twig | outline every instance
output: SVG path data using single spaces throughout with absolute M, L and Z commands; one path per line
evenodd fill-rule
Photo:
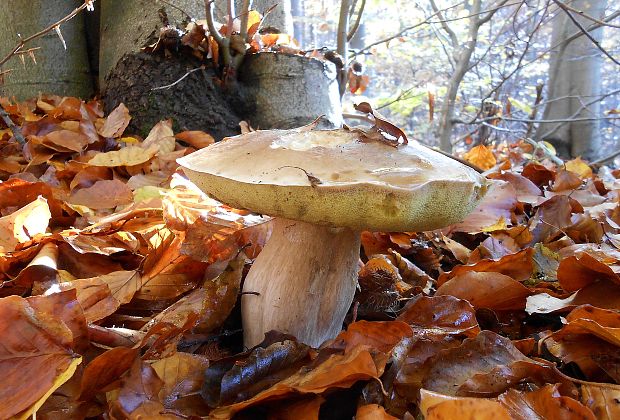
M 487 13 L 494 12 L 503 8 L 521 4 L 521 1 L 506 3 L 505 2 L 498 6 L 489 9 L 463 16 L 456 17 L 437 20 L 431 20 L 439 15 L 435 12 L 425 19 L 424 20 L 407 27 L 390 36 L 367 45 L 355 53 L 356 56 L 362 54 L 364 54 L 372 48 L 379 45 L 400 37 L 412 30 L 424 25 L 455 21 L 469 19 L 473 17 L 482 15 Z M 440 12 L 444 12 L 463 4 L 463 2 L 459 2 L 440 10 Z M 489 15 L 486 15 L 483 19 L 486 21 Z
M 240 22 L 240 35 L 244 42 L 250 41 L 247 39 L 248 35 L 248 26 L 249 14 L 250 0 L 243 0 L 242 7 L 242 12 Z
M 620 25 L 618 25 L 606 22 L 603 20 L 598 19 L 590 15 L 563 2 L 562 3 L 560 3 L 564 6 L 559 6 L 565 9 L 567 9 L 573 12 L 578 14 L 584 18 L 600 25 L 615 28 L 620 28 Z M 560 5 L 559 2 L 555 2 L 559 5 Z
M 542 93 L 544 85 L 540 82 L 536 87 L 536 96 L 535 100 L 534 105 L 530 114 L 529 117 L 530 120 L 534 120 L 536 118 L 537 112 L 543 97 Z M 534 128 L 534 122 L 529 122 L 527 130 L 525 136 L 530 137 L 532 132 Z
M 173 87 L 179 83 L 192 73 L 199 70 L 203 69 L 204 71 L 205 67 L 204 65 L 195 68 L 188 71 L 180 78 L 174 82 L 170 84 L 150 89 L 151 91 L 167 89 Z
M 538 142 L 526 137 L 524 140 L 527 143 L 535 147 L 534 153 L 536 150 L 542 150 L 544 154 L 556 164 L 559 165 L 563 165 L 564 163 L 561 159 L 556 156 L 543 142 Z
M 366 2 L 366 0 L 362 0 L 360 6 L 357 16 L 357 17 L 354 23 L 349 30 L 347 34 L 347 41 L 351 41 L 351 40 L 355 35 L 359 27 L 365 6 Z M 350 11 L 353 12 L 353 6 Z
M 602 95 L 597 96 L 596 98 L 591 101 L 584 104 L 573 114 L 566 120 L 562 121 L 557 121 L 560 123 L 553 128 L 543 133 L 539 138 L 545 138 L 556 132 L 557 130 L 565 124 L 576 120 L 575 119 L 581 112 L 589 107 L 589 106 L 601 101 L 606 98 L 613 95 L 620 93 L 620 89 L 615 90 Z
M 565 12 L 574 25 L 578 27 L 581 32 L 594 44 L 596 48 L 604 54 L 613 62 L 618 65 L 620 65 L 620 61 L 615 58 L 606 50 L 602 47 L 599 41 L 595 39 L 585 27 L 575 18 L 570 10 L 563 3 L 558 0 L 551 0 L 555 3 Z
M 175 9 L 176 9 L 182 13 L 192 21 L 192 22 L 195 21 L 195 18 L 186 11 L 180 7 L 166 0 L 154 0 L 165 4 Z
M 19 144 L 23 146 L 26 142 L 22 133 L 19 127 L 13 122 L 8 114 L 0 103 L 0 116 L 7 126 L 12 132 L 14 137 Z
M 459 44 L 458 38 L 456 34 L 448 24 L 444 18 L 441 10 L 437 6 L 434 0 L 430 0 L 431 7 L 437 16 L 440 20 L 440 25 L 448 35 L 450 39 L 451 45 L 453 48 L 457 48 Z
M 97 0 L 93 0 L 89 2 L 85 2 L 75 9 L 70 13 L 58 21 L 48 26 L 44 29 L 19 41 L 15 47 L 2 59 L 0 61 L 0 68 L 12 57 L 16 54 L 23 48 L 25 44 L 31 41 L 44 35 L 70 20 L 74 17 L 81 11 L 86 8 L 93 5 L 91 4 Z
M 620 155 L 620 150 L 619 150 L 612 153 L 611 154 L 596 160 L 590 163 L 590 165 L 599 165 L 603 164 L 603 163 L 613 159 Z

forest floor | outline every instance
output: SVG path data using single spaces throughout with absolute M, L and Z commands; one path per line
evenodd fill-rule
M 183 176 L 175 160 L 214 141 L 201 131 L 173 132 L 169 121 L 158 122 L 145 139 L 125 133 L 131 114 L 122 104 L 105 117 L 100 103 L 45 95 L 37 100 L 18 104 L 1 102 L 27 141 L 20 145 L 9 128 L 0 129 L 0 370 L 0 418 L 25 418 L 36 413 L 37 418 L 214 418 L 331 419 L 452 418 L 473 419 L 620 418 L 620 237 L 619 172 L 606 168 L 593 168 L 579 158 L 559 165 L 527 143 L 475 148 L 462 157 L 484 171 L 492 186 L 479 208 L 461 223 L 433 232 L 363 232 L 358 291 L 341 335 L 315 350 L 282 334 L 270 334 L 258 348 L 243 349 L 239 297 L 243 276 L 269 236 L 268 219 L 231 208 L 208 198 Z

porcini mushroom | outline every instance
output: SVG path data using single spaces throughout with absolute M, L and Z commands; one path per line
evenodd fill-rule
M 484 178 L 469 167 L 420 145 L 410 143 L 395 147 L 380 141 L 370 141 L 359 131 L 343 129 L 325 131 L 297 129 L 257 131 L 231 138 L 193 153 L 179 160 L 187 176 L 208 195 L 228 205 L 275 217 L 275 223 L 271 237 L 254 263 L 245 280 L 242 299 L 242 314 L 245 345 L 249 347 L 262 342 L 265 332 L 273 329 L 294 335 L 301 341 L 316 347 L 339 332 L 355 293 L 360 247 L 360 231 L 422 231 L 436 229 L 461 221 L 478 203 L 486 188 Z

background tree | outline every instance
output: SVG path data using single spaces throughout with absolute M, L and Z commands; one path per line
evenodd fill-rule
M 543 119 L 559 122 L 544 122 L 539 125 L 537 133 L 538 138 L 552 143 L 561 155 L 592 157 L 598 154 L 601 144 L 601 124 L 598 118 L 601 108 L 599 98 L 602 90 L 601 75 L 603 56 L 596 44 L 600 44 L 604 28 L 586 29 L 593 20 L 581 15 L 587 15 L 596 19 L 603 17 L 607 0 L 576 0 L 571 3 L 571 9 L 558 1 L 559 6 L 553 19 L 553 31 L 551 41 L 553 48 L 551 55 L 547 95 L 547 104 L 544 110 Z M 583 31 L 587 31 L 588 36 L 583 36 Z

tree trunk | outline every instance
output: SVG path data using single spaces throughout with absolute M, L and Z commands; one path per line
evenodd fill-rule
M 38 47 L 33 53 L 36 59 L 36 65 L 27 54 L 23 56 L 25 64 L 23 66 L 18 57 L 13 58 L 3 66 L 2 70 L 13 69 L 5 78 L 5 83 L 0 86 L 0 95 L 13 96 L 20 100 L 36 96 L 40 93 L 53 93 L 59 95 L 73 96 L 88 98 L 93 94 L 93 82 L 90 71 L 85 38 L 84 15 L 79 14 L 59 28 L 66 43 L 66 49 L 55 30 L 33 41 L 25 47 L 25 50 Z M 18 33 L 24 38 L 37 32 L 69 14 L 80 3 L 63 0 L 13 0 L 8 4 L 4 4 L 0 9 L 0 36 L 3 56 L 19 42 Z
M 279 29 L 282 33 L 286 33 L 293 36 L 294 32 L 293 20 L 291 10 L 291 0 L 253 0 L 252 8 L 263 14 L 268 10 L 273 7 L 272 11 L 264 18 L 263 26 L 270 26 Z
M 601 93 L 601 68 L 602 60 L 601 53 L 587 37 L 583 36 L 571 41 L 566 41 L 569 37 L 578 32 L 579 28 L 573 23 L 564 11 L 558 10 L 553 23 L 552 45 L 559 45 L 552 53 L 550 64 L 547 102 L 542 120 L 567 120 L 583 118 L 595 118 L 600 115 L 599 101 L 585 106 Z M 574 156 L 594 157 L 600 148 L 600 122 L 596 120 L 548 123 L 540 123 L 536 135 L 538 139 L 545 140 L 553 144 L 560 155 L 565 157 Z M 590 16 L 599 17 L 603 16 L 607 0 L 576 0 L 570 5 Z M 599 42 L 602 37 L 602 28 L 589 32 Z M 573 13 L 574 17 L 585 27 L 592 23 Z
M 172 118 L 177 130 L 205 130 L 219 140 L 226 136 L 238 134 L 240 117 L 235 110 L 236 103 L 230 100 L 228 93 L 223 91 L 217 82 L 215 72 L 210 65 L 204 69 L 193 72 L 176 84 L 187 72 L 203 65 L 201 61 L 188 54 L 182 54 L 173 46 L 166 54 L 162 52 L 151 54 L 140 52 L 141 48 L 155 42 L 166 23 L 183 29 L 190 18 L 179 10 L 151 0 L 122 1 L 118 0 L 102 0 L 100 50 L 100 78 L 102 97 L 108 112 L 122 102 L 129 108 L 133 117 L 129 128 L 140 133 L 147 133 L 154 123 L 165 118 Z M 204 2 L 191 0 L 178 0 L 173 3 L 196 19 L 203 19 L 205 14 Z M 169 88 L 157 89 L 172 84 Z
M 245 116 L 253 127 L 263 129 L 274 128 L 289 129 L 308 124 L 323 114 L 320 124 L 320 128 L 333 128 L 342 126 L 342 113 L 338 89 L 337 74 L 335 66 L 331 63 L 296 55 L 264 52 L 246 57 L 239 74 L 239 80 L 245 89 L 246 107 Z

